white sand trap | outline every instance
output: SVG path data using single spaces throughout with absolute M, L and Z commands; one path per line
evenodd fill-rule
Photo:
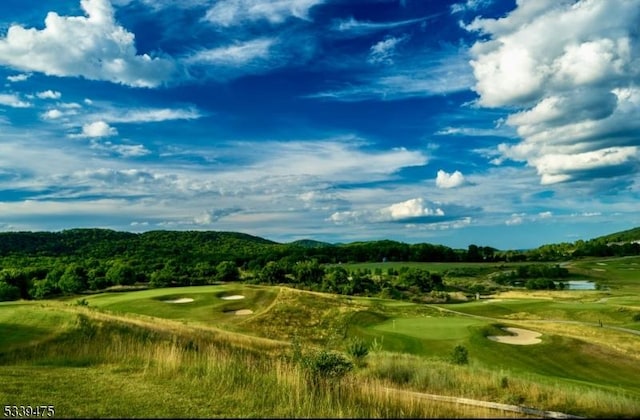
M 243 299 L 246 297 L 242 295 L 230 295 L 232 296 L 227 296 L 221 297 L 221 299 L 226 300 L 238 300 Z
M 603 265 L 601 266 L 608 265 L 606 263 L 598 262 L 597 265 Z
M 484 301 L 484 303 L 501 302 L 504 300 L 502 299 L 488 299 Z
M 592 268 L 593 271 L 598 271 L 603 272 L 607 270 L 604 269 L 596 268 Z
M 236 310 L 235 312 L 235 315 L 248 315 L 253 314 L 253 311 L 249 309 L 244 309 L 240 310 Z
M 194 301 L 194 299 L 190 298 L 181 298 L 177 299 L 171 300 L 166 300 L 163 302 L 170 303 L 179 303 L 177 304 L 185 303 L 189 303 Z
M 536 344 L 541 342 L 541 339 L 539 338 L 542 334 L 537 332 L 523 329 L 519 328 L 509 328 L 502 328 L 506 331 L 516 335 L 502 336 L 488 336 L 487 338 L 494 341 L 507 344 L 520 345 L 531 345 Z

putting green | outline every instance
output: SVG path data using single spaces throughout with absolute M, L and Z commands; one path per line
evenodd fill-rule
M 401 334 L 421 339 L 434 340 L 463 340 L 470 336 L 470 327 L 488 324 L 485 321 L 464 317 L 415 317 L 413 318 L 399 318 L 386 321 L 372 327 L 373 330 L 390 333 Z

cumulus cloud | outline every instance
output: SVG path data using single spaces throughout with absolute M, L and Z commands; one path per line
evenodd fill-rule
M 465 179 L 463 175 L 460 171 L 456 171 L 452 173 L 448 173 L 442 170 L 437 171 L 436 184 L 437 188 L 446 188 L 444 189 L 459 187 L 465 183 Z
M 309 10 L 315 6 L 324 3 L 325 0 L 274 0 L 270 1 L 258 0 L 220 0 L 211 8 L 206 13 L 205 19 L 214 24 L 225 27 L 242 24 L 246 21 L 251 21 L 266 20 L 273 24 L 279 24 L 291 17 L 307 20 L 309 19 Z
M 28 102 L 22 100 L 18 95 L 12 94 L 0 94 L 0 105 L 8 106 L 15 108 L 28 108 L 32 106 L 32 104 Z
M 18 82 L 26 81 L 32 75 L 28 74 L 16 74 L 18 75 L 7 76 L 7 80 L 13 83 Z
M 395 203 L 385 207 L 374 210 L 362 210 L 334 212 L 327 220 L 338 224 L 360 222 L 439 222 L 446 213 L 439 207 L 427 202 L 421 198 L 414 198 L 403 202 Z
M 40 92 L 36 93 L 36 96 L 41 99 L 60 99 L 62 95 L 57 91 L 47 90 Z
M 103 121 L 95 121 L 97 122 L 90 123 L 83 125 L 81 135 L 85 137 L 96 138 L 106 137 L 113 136 L 118 134 L 116 129 Z
M 488 107 L 505 107 L 517 110 L 507 118 L 507 124 L 516 128 L 522 142 L 515 144 L 501 144 L 498 150 L 502 156 L 494 161 L 499 164 L 504 159 L 522 161 L 536 168 L 542 184 L 549 184 L 633 173 L 638 169 L 640 158 L 640 42 L 636 24 L 640 18 L 640 3 L 632 0 L 527 1 L 518 0 L 516 9 L 504 17 L 496 19 L 478 18 L 466 26 L 467 30 L 480 32 L 484 37 L 471 48 L 473 73 L 476 79 L 475 90 L 479 94 L 478 105 Z
M 18 70 L 39 72 L 55 76 L 81 76 L 91 80 L 103 80 L 136 87 L 156 87 L 168 79 L 175 68 L 171 60 L 157 57 L 153 58 L 147 54 L 138 55 L 135 46 L 134 35 L 116 23 L 113 9 L 109 0 L 81 0 L 81 6 L 87 16 L 61 16 L 54 12 L 49 12 L 44 20 L 44 29 L 26 28 L 16 24 L 10 26 L 4 38 L 0 38 L 0 63 Z

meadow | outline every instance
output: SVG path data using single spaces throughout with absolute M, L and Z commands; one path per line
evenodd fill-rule
M 595 281 L 603 287 L 592 291 L 533 291 L 514 289 L 457 303 L 437 304 L 329 294 L 276 286 L 262 286 L 239 283 L 101 293 L 46 300 L 0 303 L 0 403 L 12 405 L 54 405 L 56 417 L 294 417 L 437 418 L 526 417 L 531 415 L 484 406 L 439 401 L 434 396 L 464 398 L 586 417 L 636 417 L 640 416 L 640 320 L 640 258 L 579 260 L 567 265 L 573 275 Z M 446 273 L 445 284 L 464 281 L 490 282 L 491 274 L 499 269 L 490 264 L 413 263 L 430 271 Z M 542 333 L 540 344 L 511 345 L 488 338 L 507 335 L 504 327 L 518 327 Z M 352 363 L 343 375 L 310 370 L 311 363 L 326 359 L 327 354 L 335 354 Z M 465 364 L 451 358 L 457 346 L 469 354 Z M 365 346 L 369 353 L 359 359 L 351 349 L 355 342 Z

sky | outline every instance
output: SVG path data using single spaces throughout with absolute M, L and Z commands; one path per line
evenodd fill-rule
M 0 4 L 0 231 L 57 231 L 74 228 L 104 228 L 135 232 L 154 230 L 206 230 L 243 232 L 280 242 L 308 239 L 337 243 L 389 239 L 410 243 L 428 242 L 462 249 L 472 244 L 503 249 L 526 249 L 546 244 L 581 240 L 640 226 L 640 2 L 636 0 L 186 0 L 3 0 Z

